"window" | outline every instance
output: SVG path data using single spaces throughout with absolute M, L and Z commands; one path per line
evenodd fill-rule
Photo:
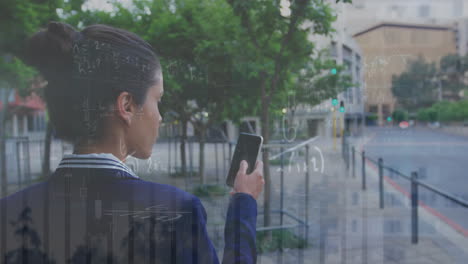
M 349 87 L 347 93 L 348 93 L 347 96 L 350 104 L 353 104 L 354 96 L 353 97 L 354 89 L 353 87 Z
M 390 113 L 390 108 L 388 104 L 383 104 L 382 107 L 382 113 L 385 115 L 389 115 Z
M 334 41 L 331 45 L 330 50 L 330 54 L 332 57 L 336 57 L 337 55 L 337 46 L 335 42 Z
M 361 89 L 358 85 L 358 87 L 356 87 L 356 102 L 357 104 L 361 104 L 362 94 Z
M 352 49 L 348 48 L 350 47 L 344 46 L 343 47 L 343 55 L 344 59 L 349 60 L 351 61 L 352 59 Z
M 31 115 L 28 115 L 27 118 L 28 127 L 28 131 L 31 132 L 35 131 L 37 129 L 36 126 L 36 117 Z
M 378 106 L 376 105 L 370 105 L 369 108 L 369 112 L 372 113 L 377 113 L 378 111 Z

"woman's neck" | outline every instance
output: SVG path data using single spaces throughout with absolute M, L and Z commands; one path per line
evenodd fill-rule
M 128 152 L 125 143 L 121 144 L 116 144 L 112 142 L 107 142 L 99 141 L 101 142 L 89 143 L 78 143 L 74 145 L 73 154 L 80 154 L 103 153 L 111 153 L 120 160 L 124 163 L 128 155 Z

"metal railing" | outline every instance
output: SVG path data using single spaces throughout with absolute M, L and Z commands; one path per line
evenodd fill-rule
M 355 148 L 355 147 L 348 143 L 346 137 L 343 137 L 342 144 L 342 155 L 346 165 L 346 167 L 349 171 L 351 165 L 351 173 L 352 177 L 356 177 L 356 154 L 361 155 L 361 174 L 362 190 L 364 191 L 367 189 L 366 160 L 369 161 L 378 167 L 379 208 L 384 209 L 385 205 L 384 196 L 384 178 L 383 171 L 385 169 L 402 178 L 410 182 L 410 195 L 409 193 L 411 204 L 411 240 L 413 244 L 417 244 L 419 236 L 418 217 L 418 211 L 420 204 L 418 195 L 419 187 L 424 188 L 429 191 L 439 195 L 468 210 L 468 201 L 466 201 L 448 193 L 436 187 L 422 181 L 418 179 L 418 171 L 413 171 L 410 176 L 406 175 L 391 167 L 384 165 L 383 158 L 378 158 L 378 160 L 373 159 L 366 155 L 364 150 L 359 153 Z

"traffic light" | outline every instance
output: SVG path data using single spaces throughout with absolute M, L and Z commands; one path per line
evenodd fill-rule
M 343 101 L 340 101 L 340 112 L 344 113 L 345 112 L 345 108 L 344 103 Z
M 391 122 L 392 121 L 392 117 L 390 116 L 387 117 L 387 122 Z
M 334 106 L 338 105 L 338 101 L 335 97 L 333 100 L 332 98 L 332 106 Z
M 337 73 L 337 69 L 336 68 L 332 68 L 330 71 L 331 74 L 336 75 Z

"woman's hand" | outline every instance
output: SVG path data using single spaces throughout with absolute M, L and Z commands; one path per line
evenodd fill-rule
M 263 176 L 263 161 L 256 161 L 255 169 L 252 173 L 247 175 L 248 164 L 245 160 L 241 160 L 240 168 L 235 179 L 234 184 L 234 190 L 229 194 L 240 193 L 246 193 L 251 195 L 255 199 L 257 199 L 263 189 L 263 186 L 265 182 Z

